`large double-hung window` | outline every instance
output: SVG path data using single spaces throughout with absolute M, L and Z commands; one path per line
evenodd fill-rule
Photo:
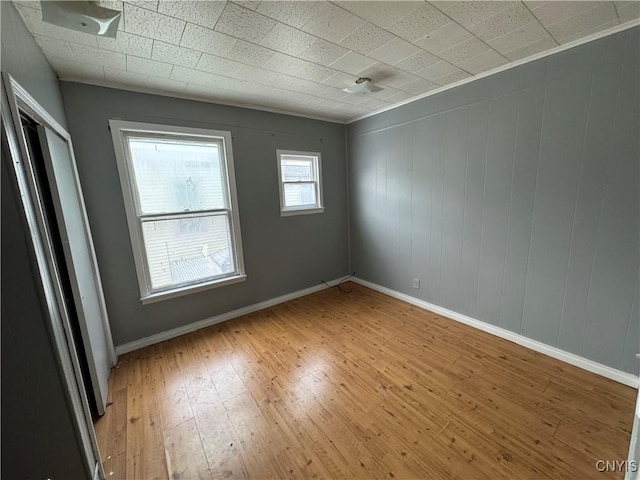
M 110 124 L 124 199 L 142 301 L 146 303 L 195 291 L 245 280 L 232 152 L 231 137 L 229 132 L 111 120 Z

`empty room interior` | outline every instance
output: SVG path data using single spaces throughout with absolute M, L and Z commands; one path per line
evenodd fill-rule
M 640 256 L 640 1 L 1 1 L 2 143 L 1 474 L 6 480 L 297 479 L 639 479 Z

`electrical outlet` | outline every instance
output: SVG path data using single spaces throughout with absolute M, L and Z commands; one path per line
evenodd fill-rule
M 415 279 L 414 277 L 413 282 L 413 288 L 415 289 L 419 289 L 420 287 L 420 279 Z

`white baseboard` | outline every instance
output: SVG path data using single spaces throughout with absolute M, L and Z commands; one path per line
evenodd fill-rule
M 416 298 L 379 285 L 358 278 L 353 276 L 352 281 L 390 296 L 424 309 L 497 336 L 565 362 L 591 372 L 634 388 L 639 388 L 640 380 L 637 376 L 613 368 L 540 342 L 510 331 L 438 306 Z
M 120 355 L 177 337 L 204 328 L 235 318 L 264 309 L 282 303 L 314 293 L 329 288 L 324 284 L 320 284 L 248 306 L 228 312 L 183 326 L 124 344 L 116 347 L 116 355 Z M 330 284 L 335 284 L 342 279 L 336 279 L 328 282 Z

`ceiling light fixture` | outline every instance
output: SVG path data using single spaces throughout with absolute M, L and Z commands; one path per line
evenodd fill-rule
M 372 82 L 371 78 L 365 77 L 361 77 L 356 80 L 354 84 L 347 87 L 342 90 L 348 93 L 363 95 L 368 95 L 381 90 L 382 89 L 378 87 Z
M 122 12 L 98 6 L 91 2 L 87 1 L 41 1 L 43 21 L 65 28 L 79 31 L 95 35 L 115 38 L 119 21 L 122 15 Z

